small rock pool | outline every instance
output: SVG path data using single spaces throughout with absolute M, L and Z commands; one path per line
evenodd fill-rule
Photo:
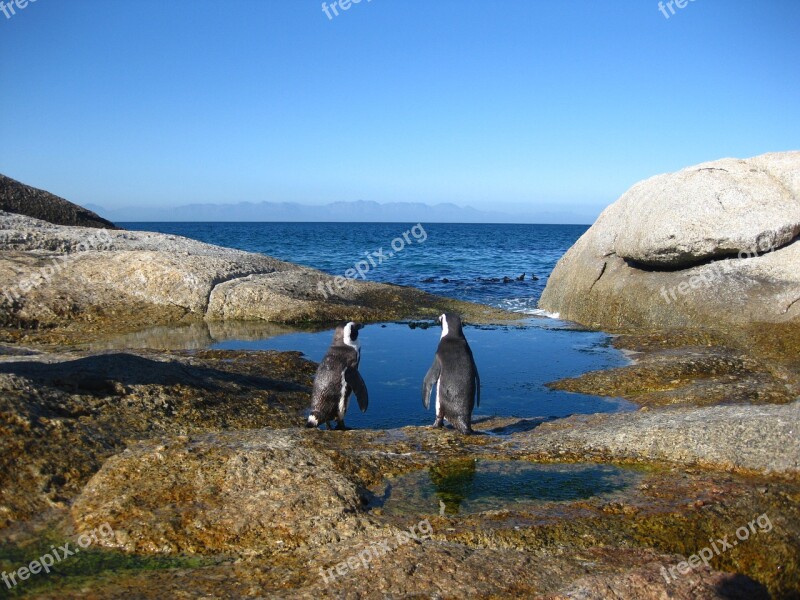
M 496 510 L 538 511 L 546 507 L 552 508 L 558 504 L 597 499 L 607 502 L 623 497 L 628 489 L 639 483 L 644 474 L 634 469 L 610 465 L 584 464 L 540 464 L 522 461 L 477 460 L 466 458 L 440 464 L 425 470 L 416 471 L 390 479 L 373 491 L 375 495 L 369 504 L 372 509 L 378 508 L 388 515 L 421 514 L 440 514 L 445 515 L 470 514 Z
M 555 319 L 535 317 L 509 325 L 489 326 L 465 326 L 465 334 L 474 353 L 482 384 L 481 406 L 474 409 L 473 420 L 485 417 L 564 417 L 569 415 L 633 410 L 635 406 L 624 400 L 550 390 L 545 383 L 595 370 L 611 368 L 627 364 L 628 359 L 611 345 L 611 337 L 601 332 L 589 331 Z M 422 381 L 433 360 L 440 336 L 441 328 L 432 321 L 419 323 L 369 323 L 360 333 L 362 354 L 360 370 L 369 390 L 370 402 L 368 411 L 362 414 L 352 398 L 346 417 L 347 427 L 381 429 L 432 424 L 434 419 L 433 408 L 425 412 L 421 399 Z M 312 332 L 266 323 L 225 322 L 173 327 L 160 327 L 90 344 L 90 350 L 132 349 L 193 350 L 207 349 L 300 351 L 311 360 L 320 362 L 332 341 L 333 328 Z
M 575 329 L 562 322 L 550 319 L 537 318 L 518 324 L 503 326 L 465 326 L 465 333 L 473 352 L 482 383 L 481 406 L 475 408 L 473 419 L 485 416 L 546 417 L 562 417 L 578 413 L 615 412 L 634 409 L 627 401 L 550 390 L 544 386 L 548 382 L 594 370 L 616 367 L 627 363 L 625 356 L 610 345 L 610 336 L 597 332 Z M 367 325 L 360 333 L 362 354 L 360 370 L 370 393 L 369 410 L 362 414 L 352 398 L 345 421 L 348 427 L 381 429 L 431 424 L 434 420 L 433 405 L 428 412 L 423 409 L 421 397 L 422 381 L 433 360 L 441 332 L 440 326 L 427 323 L 386 323 Z M 321 361 L 332 340 L 332 330 L 314 333 L 291 333 L 256 341 L 232 340 L 216 342 L 211 346 L 216 349 L 255 350 L 299 350 L 314 361 Z

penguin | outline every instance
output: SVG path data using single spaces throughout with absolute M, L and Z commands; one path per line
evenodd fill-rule
M 312 395 L 312 409 L 305 427 L 314 428 L 324 423 L 331 429 L 330 421 L 335 419 L 337 423 L 336 430 L 345 430 L 344 417 L 347 410 L 350 394 L 355 393 L 361 411 L 366 412 L 368 405 L 368 394 L 366 386 L 358 370 L 360 359 L 360 344 L 358 340 L 358 332 L 364 326 L 351 321 L 344 325 L 337 325 L 332 343 L 316 372 Z
M 442 333 L 433 363 L 425 377 L 422 388 L 422 398 L 425 409 L 429 409 L 430 394 L 433 387 L 436 387 L 436 419 L 432 426 L 441 427 L 445 418 L 461 433 L 472 433 L 471 418 L 476 398 L 478 407 L 480 403 L 480 379 L 470 347 L 464 336 L 460 317 L 454 314 L 446 313 L 439 317 Z

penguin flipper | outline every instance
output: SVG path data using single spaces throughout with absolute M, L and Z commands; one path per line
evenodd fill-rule
M 437 380 L 439 379 L 441 371 L 441 365 L 438 356 L 436 356 L 432 365 L 425 376 L 422 389 L 422 399 L 424 408 L 428 411 L 430 404 L 430 397 L 431 391 Z
M 368 405 L 368 392 L 364 381 L 357 369 L 353 368 L 348 368 L 345 373 L 345 380 L 356 396 L 359 407 L 362 412 L 366 412 Z
M 480 387 L 480 379 L 477 367 L 471 349 L 467 343 L 466 348 L 474 370 L 475 376 L 477 406 L 480 407 L 480 396 L 481 392 Z
M 477 406 L 480 407 L 481 387 L 479 374 L 476 367 L 475 370 L 475 380 L 476 384 L 477 400 Z

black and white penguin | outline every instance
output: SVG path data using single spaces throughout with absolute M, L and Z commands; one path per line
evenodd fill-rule
M 345 325 L 337 326 L 332 343 L 316 372 L 312 395 L 312 409 L 307 421 L 306 427 L 317 427 L 323 423 L 331 430 L 330 421 L 335 419 L 337 423 L 336 429 L 345 429 L 344 416 L 347 410 L 350 394 L 355 393 L 361 411 L 366 412 L 368 405 L 368 394 L 366 386 L 358 370 L 360 359 L 360 344 L 358 340 L 358 331 L 364 327 L 354 322 L 349 322 Z
M 436 389 L 436 418 L 433 427 L 441 427 L 445 418 L 462 433 L 472 433 L 471 418 L 476 398 L 478 407 L 480 403 L 480 379 L 471 350 L 464 336 L 460 317 L 453 314 L 445 313 L 438 318 L 442 328 L 442 333 L 433 364 L 425 376 L 422 391 L 423 406 L 428 410 L 432 387 Z

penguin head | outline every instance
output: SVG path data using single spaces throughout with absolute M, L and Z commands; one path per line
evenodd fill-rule
M 438 318 L 438 322 L 441 324 L 442 332 L 441 339 L 448 335 L 452 335 L 455 337 L 463 337 L 462 324 L 461 318 L 457 315 L 453 313 L 444 313 Z
M 352 347 L 358 347 L 358 332 L 363 328 L 362 324 L 351 321 L 345 324 L 337 326 L 334 336 L 334 343 L 342 343 Z

